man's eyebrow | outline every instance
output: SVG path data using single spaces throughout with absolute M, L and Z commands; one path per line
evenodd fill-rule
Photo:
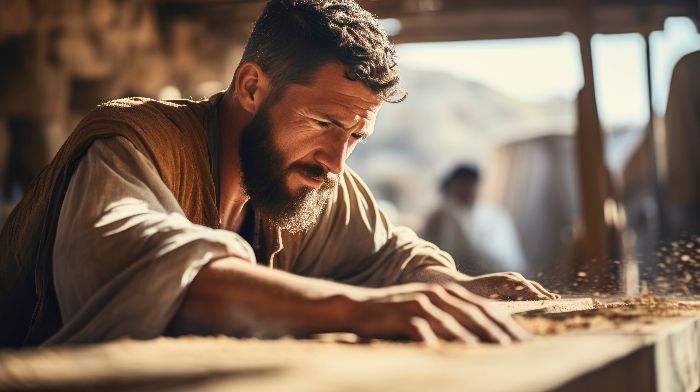
M 319 118 L 325 121 L 327 121 L 341 128 L 346 129 L 346 126 L 341 122 L 332 116 L 332 115 L 312 109 L 307 112 L 311 115 Z
M 330 122 L 339 127 L 343 129 L 347 129 L 341 122 L 333 118 L 333 116 L 324 112 L 319 111 L 311 109 L 307 112 L 310 115 L 326 121 Z M 362 132 L 357 132 L 352 134 L 357 136 L 355 137 L 361 138 L 365 138 L 369 137 L 371 133 L 366 131 Z

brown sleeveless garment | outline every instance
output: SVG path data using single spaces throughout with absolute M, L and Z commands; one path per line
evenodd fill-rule
M 60 210 L 72 175 L 80 159 L 95 139 L 119 136 L 126 138 L 153 164 L 165 184 L 170 190 L 191 222 L 217 229 L 219 225 L 215 186 L 211 174 L 205 121 L 220 93 L 206 101 L 158 101 L 142 98 L 121 99 L 100 105 L 81 121 L 51 162 L 31 183 L 25 196 L 13 211 L 0 233 L 0 348 L 39 345 L 61 328 L 62 323 L 52 275 L 52 256 Z

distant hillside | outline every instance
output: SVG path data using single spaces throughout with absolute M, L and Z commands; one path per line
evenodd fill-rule
M 554 99 L 544 103 L 527 102 L 513 98 L 480 83 L 464 80 L 447 73 L 402 69 L 402 83 L 409 92 L 407 99 L 399 104 L 384 103 L 378 117 L 375 132 L 366 145 L 359 146 L 348 161 L 349 165 L 357 171 L 379 198 L 389 199 L 397 205 L 400 211 L 416 217 L 423 215 L 426 208 L 437 202 L 436 186 L 441 176 L 455 164 L 461 162 L 472 162 L 486 166 L 491 150 L 497 145 L 517 140 L 549 134 L 572 134 L 575 108 L 572 102 L 562 99 Z

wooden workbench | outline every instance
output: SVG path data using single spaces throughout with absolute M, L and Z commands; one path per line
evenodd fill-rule
M 96 345 L 50 347 L 20 351 L 0 351 L 0 389 L 104 391 L 282 391 L 286 392 L 345 391 L 537 391 L 551 390 L 572 391 L 694 391 L 700 387 L 700 316 L 661 319 L 652 324 L 630 322 L 612 329 L 580 330 L 558 335 L 538 337 L 532 341 L 504 346 L 485 344 L 466 346 L 450 343 L 431 348 L 415 343 L 386 342 L 354 343 L 354 335 L 327 335 L 311 340 L 268 340 L 204 337 L 160 338 L 148 341 L 122 340 Z M 592 306 L 590 299 L 577 301 L 539 302 L 500 305 L 512 312 L 541 308 L 586 309 Z

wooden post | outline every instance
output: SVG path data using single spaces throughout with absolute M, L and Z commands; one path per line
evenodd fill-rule
M 660 166 L 659 159 L 663 159 L 657 153 L 661 148 L 665 149 L 665 143 L 659 143 L 656 132 L 657 132 L 655 120 L 656 120 L 653 107 L 653 93 L 651 67 L 651 57 L 650 40 L 651 28 L 644 30 L 643 35 L 645 39 L 647 67 L 647 73 L 649 104 L 649 119 L 648 128 L 649 148 L 648 150 L 650 163 L 650 177 L 653 189 L 652 189 L 657 206 L 656 221 L 651 224 L 652 231 L 648 236 L 654 240 L 657 240 L 667 234 L 667 229 L 662 208 L 664 201 L 664 197 L 662 189 L 663 180 L 659 168 Z
M 575 272 L 585 272 L 587 279 L 579 283 L 581 289 L 593 289 L 597 291 L 607 291 L 611 288 L 619 288 L 619 281 L 612 281 L 610 274 L 610 238 L 610 229 L 606 224 L 604 213 L 606 199 L 611 197 L 609 173 L 604 161 L 603 142 L 595 95 L 591 46 L 593 13 L 593 5 L 591 0 L 563 0 L 571 16 L 573 32 L 579 39 L 584 79 L 584 84 L 578 95 L 577 105 L 578 111 L 578 126 L 576 134 L 577 158 L 581 194 L 583 225 L 584 226 L 582 242 L 583 253 L 582 265 L 577 266 Z

